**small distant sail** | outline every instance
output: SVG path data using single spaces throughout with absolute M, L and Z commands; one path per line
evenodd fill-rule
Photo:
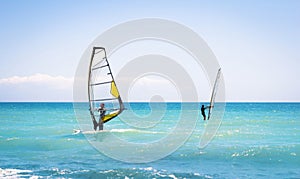
M 208 120 L 209 120 L 212 113 L 214 107 L 215 99 L 218 89 L 220 76 L 221 72 L 221 68 L 220 68 L 217 73 L 217 74 L 214 85 L 211 96 L 210 105 L 209 105 L 210 107 L 208 113 Z
M 99 121 L 100 115 L 97 109 L 98 109 L 101 103 L 104 103 L 107 111 L 105 116 L 103 119 L 103 123 L 107 122 L 119 115 L 124 110 L 124 106 L 118 90 L 109 64 L 107 58 L 105 48 L 101 47 L 94 47 L 92 52 L 90 64 L 89 68 L 88 87 L 88 95 L 89 99 L 90 113 L 94 126 L 97 126 L 97 121 Z

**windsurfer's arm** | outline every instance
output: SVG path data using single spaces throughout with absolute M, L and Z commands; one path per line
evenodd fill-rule
M 213 106 L 209 106 L 205 107 L 205 109 L 209 108 L 213 108 Z

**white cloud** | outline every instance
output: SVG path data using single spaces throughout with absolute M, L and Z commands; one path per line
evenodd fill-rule
M 12 85 L 23 85 L 27 84 L 42 85 L 46 85 L 46 86 L 58 89 L 65 89 L 70 87 L 73 83 L 73 78 L 68 78 L 61 76 L 49 76 L 51 75 L 36 73 L 38 74 L 36 74 L 29 76 L 14 76 L 0 79 L 0 85 L 5 85 L 3 84 Z
M 38 73 L 33 75 L 27 76 L 14 76 L 6 78 L 0 78 L 0 101 L 72 101 L 73 78 L 69 78 L 62 76 L 53 76 L 46 74 L 42 74 Z
M 153 76 L 145 76 L 141 78 L 137 79 L 138 80 L 134 82 L 136 82 L 140 85 L 142 86 L 145 85 L 149 86 L 158 85 L 168 85 L 173 82 L 170 81 L 170 80 L 161 76 L 157 76 L 151 75 Z

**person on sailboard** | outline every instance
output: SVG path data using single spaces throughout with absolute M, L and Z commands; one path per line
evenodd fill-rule
M 205 106 L 203 104 L 201 108 L 201 113 L 203 117 L 204 120 L 206 120 L 206 118 L 205 109 L 212 107 L 210 106 L 203 107 Z
M 100 107 L 99 109 L 98 107 L 98 111 L 100 114 L 98 126 L 99 126 L 99 130 L 103 130 L 103 119 L 105 115 L 106 111 L 107 110 L 103 107 L 105 106 L 103 102 L 102 104 L 101 102 Z

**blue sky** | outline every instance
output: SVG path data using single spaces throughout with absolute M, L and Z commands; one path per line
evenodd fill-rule
M 60 0 L 44 1 L 30 0 L 26 1 L 16 0 L 0 0 L 0 22 L 1 26 L 0 33 L 0 101 L 72 101 L 72 81 L 80 58 L 86 48 L 96 37 L 109 28 L 120 23 L 135 19 L 153 17 L 172 20 L 182 24 L 194 30 L 206 41 L 216 56 L 223 70 L 228 101 L 300 101 L 300 84 L 299 80 L 300 72 L 300 56 L 299 52 L 300 46 L 300 1 L 284 1 L 274 0 L 260 1 L 256 0 L 248 1 L 156 1 L 89 1 Z

